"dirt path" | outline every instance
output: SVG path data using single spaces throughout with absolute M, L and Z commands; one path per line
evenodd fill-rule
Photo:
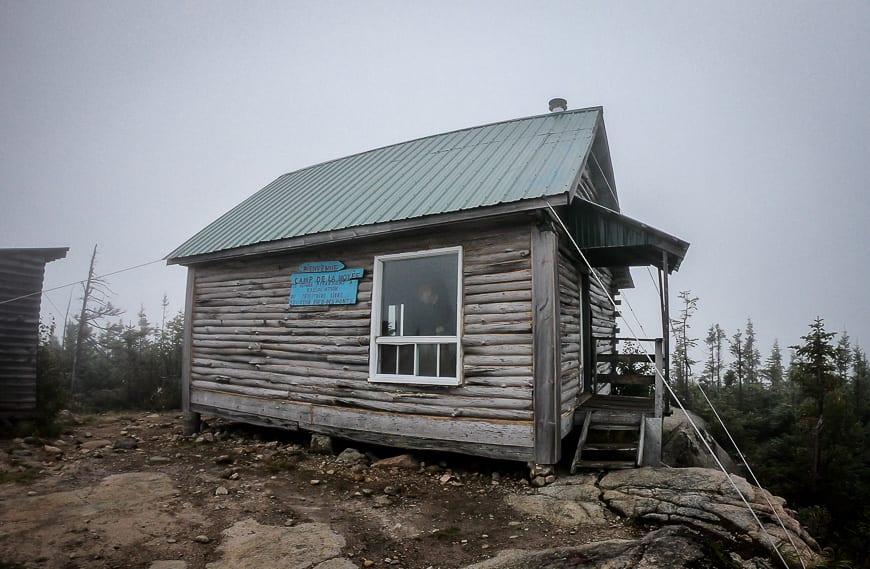
M 0 567 L 91 568 L 218 569 L 249 566 L 268 567 L 262 556 L 279 556 L 283 566 L 337 569 L 356 567 L 455 568 L 485 560 L 503 549 L 572 546 L 608 538 L 637 537 L 643 533 L 615 519 L 600 520 L 598 525 L 576 526 L 555 523 L 510 507 L 517 497 L 534 493 L 523 478 L 529 473 L 521 464 L 469 459 L 454 455 L 418 454 L 398 458 L 396 466 L 381 466 L 371 462 L 401 454 L 395 449 L 357 447 L 366 457 L 336 447 L 331 455 L 314 453 L 305 435 L 245 427 L 211 420 L 203 436 L 193 439 L 181 436 L 181 418 L 175 414 L 119 414 L 84 418 L 56 440 L 2 440 L 0 448 Z

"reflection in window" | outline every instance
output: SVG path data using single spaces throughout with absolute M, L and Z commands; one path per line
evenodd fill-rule
M 373 302 L 373 317 L 372 379 L 383 381 L 452 384 L 458 383 L 458 333 L 461 257 L 461 248 L 451 248 L 424 252 L 377 257 L 375 261 L 375 282 Z

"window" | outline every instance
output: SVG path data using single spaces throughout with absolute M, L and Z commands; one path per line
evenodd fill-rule
M 380 382 L 457 385 L 461 382 L 460 328 L 462 248 L 456 247 L 443 249 L 379 256 L 375 258 L 370 357 L 370 380 Z

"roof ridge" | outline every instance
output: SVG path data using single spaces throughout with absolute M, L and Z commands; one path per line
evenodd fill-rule
M 482 124 L 474 126 L 451 130 L 398 142 L 381 146 L 339 157 L 326 160 L 279 175 L 273 182 L 288 176 L 323 166 L 330 163 L 355 157 L 429 139 L 432 139 L 447 135 L 505 124 L 551 116 L 584 113 L 595 111 L 603 112 L 603 106 L 595 106 L 558 112 L 551 112 Z

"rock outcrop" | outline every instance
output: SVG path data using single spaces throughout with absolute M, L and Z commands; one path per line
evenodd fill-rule
M 673 526 L 659 529 L 635 540 L 625 540 L 615 539 L 600 541 L 577 547 L 555 548 L 541 551 L 505 550 L 492 559 L 466 567 L 466 569 L 648 569 L 656 568 L 681 569 L 731 569 L 737 567 L 748 569 L 774 569 L 766 561 L 757 559 L 743 561 L 716 549 L 704 540 L 700 533 L 685 527 Z
M 603 490 L 602 500 L 613 510 L 625 516 L 645 521 L 684 524 L 727 541 L 737 550 L 748 545 L 765 548 L 772 558 L 778 558 L 776 549 L 791 566 L 800 567 L 799 555 L 806 561 L 817 561 L 818 545 L 801 527 L 786 508 L 784 500 L 750 484 L 743 478 L 731 474 L 733 485 L 721 471 L 701 468 L 668 469 L 645 468 L 612 472 L 604 476 L 597 485 Z M 746 499 L 755 515 L 747 508 L 740 494 Z
M 352 567 L 357 566 L 339 557 L 345 544 L 345 538 L 332 531 L 328 525 L 320 523 L 307 523 L 292 527 L 279 527 L 260 524 L 253 519 L 249 518 L 238 522 L 223 531 L 223 539 L 218 550 L 221 556 L 221 560 L 206 564 L 206 569 L 260 569 L 279 566 L 294 569 Z
M 532 495 L 508 497 L 509 504 L 516 509 L 560 525 L 604 525 L 613 521 L 615 514 L 638 522 L 687 527 L 708 542 L 719 542 L 727 551 L 739 552 L 749 558 L 763 554 L 780 566 L 779 554 L 792 567 L 801 567 L 799 556 L 809 565 L 819 562 L 818 545 L 801 527 L 782 499 L 751 485 L 743 478 L 731 474 L 732 485 L 722 471 L 702 468 L 642 468 L 609 472 L 601 476 L 586 474 L 564 478 Z M 667 560 L 667 566 L 678 566 L 670 563 L 682 562 L 682 556 Z M 742 493 L 755 515 L 746 506 L 734 486 Z M 685 540 L 689 534 L 681 534 Z

